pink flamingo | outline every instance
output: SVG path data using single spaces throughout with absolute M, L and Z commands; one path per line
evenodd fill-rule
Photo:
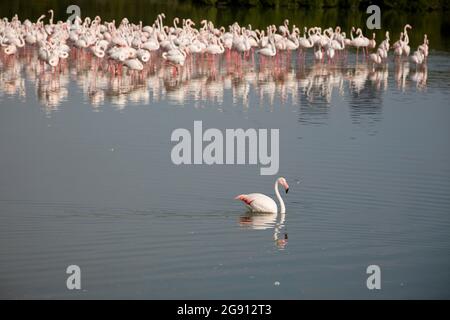
M 250 194 L 242 194 L 235 197 L 235 199 L 243 201 L 248 209 L 252 212 L 271 213 L 278 213 L 278 208 L 276 202 L 271 198 L 263 194 L 259 193 L 254 193 Z M 280 213 L 285 214 L 285 206 L 284 202 L 279 193 L 278 186 L 280 184 L 285 188 L 285 192 L 288 193 L 289 189 L 289 185 L 284 177 L 279 177 L 275 182 L 274 188 L 276 197 L 280 204 Z

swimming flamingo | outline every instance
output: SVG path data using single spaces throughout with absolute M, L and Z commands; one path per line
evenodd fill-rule
M 246 206 L 251 212 L 272 213 L 278 213 L 278 208 L 276 202 L 271 198 L 263 194 L 259 193 L 253 193 L 251 194 L 242 194 L 235 197 L 236 200 L 240 200 L 244 202 Z M 284 177 L 279 177 L 275 182 L 274 188 L 277 199 L 280 205 L 280 213 L 285 214 L 285 206 L 284 202 L 279 193 L 278 186 L 280 184 L 285 188 L 285 192 L 288 193 L 289 189 L 289 185 Z

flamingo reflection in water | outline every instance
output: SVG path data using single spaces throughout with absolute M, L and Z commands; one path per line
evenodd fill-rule
M 161 55 L 160 49 L 149 51 L 145 58 L 146 62 L 141 62 L 138 69 L 125 72 L 116 72 L 118 67 L 110 65 L 116 63 L 90 53 L 104 50 L 104 45 L 100 41 L 96 42 L 95 49 L 90 50 L 71 48 L 71 53 L 77 59 L 60 59 L 57 70 L 40 62 L 39 51 L 32 46 L 19 47 L 14 55 L 7 55 L 0 49 L 0 93 L 11 95 L 25 95 L 25 78 L 35 85 L 35 91 L 40 102 L 49 113 L 57 109 L 60 104 L 67 99 L 71 82 L 75 83 L 95 110 L 99 107 L 109 103 L 120 110 L 129 105 L 157 102 L 164 100 L 172 104 L 182 105 L 191 100 L 197 107 L 205 106 L 205 102 L 213 102 L 223 108 L 224 95 L 231 93 L 233 103 L 247 109 L 251 106 L 260 106 L 268 105 L 271 109 L 287 103 L 290 98 L 292 106 L 299 104 L 305 95 L 307 103 L 313 103 L 319 99 L 330 104 L 334 90 L 340 95 L 344 95 L 346 89 L 349 93 L 358 94 L 371 82 L 374 90 L 387 90 L 389 66 L 387 61 L 380 64 L 362 63 L 351 65 L 345 59 L 345 54 L 341 54 L 341 59 L 334 58 L 333 63 L 311 63 L 312 59 L 298 58 L 287 50 L 276 49 L 278 58 L 264 56 L 264 64 L 259 50 L 249 50 L 245 58 L 234 54 L 226 45 L 228 40 L 224 39 L 209 49 L 212 52 L 225 50 L 224 54 L 216 53 L 212 59 L 202 58 L 208 53 L 188 54 L 183 66 L 174 71 L 172 66 Z M 410 76 L 408 60 L 395 61 L 394 77 L 400 90 L 405 90 L 410 80 L 415 82 L 418 89 L 426 88 L 427 76 L 426 57 L 416 68 L 414 73 Z M 423 43 L 418 50 L 425 56 L 429 41 L 426 36 Z M 309 32 L 308 41 L 320 41 L 319 33 Z M 275 34 L 270 30 L 269 35 L 274 38 L 267 40 L 269 44 L 275 41 Z M 388 45 L 388 37 L 379 46 L 385 49 Z M 259 43 L 265 39 L 262 33 L 258 39 Z M 143 56 L 137 49 L 136 57 Z M 247 57 L 254 55 L 254 60 Z M 239 64 L 235 63 L 236 59 L 240 60 Z
M 243 215 L 239 218 L 239 225 L 244 228 L 255 230 L 268 230 L 273 229 L 272 239 L 274 243 L 278 249 L 285 249 L 288 243 L 288 234 L 286 230 L 286 213 L 250 213 L 250 212 Z
M 174 75 L 172 67 L 154 53 L 148 62 L 139 73 L 125 72 L 119 75 L 109 73 L 107 65 L 96 64 L 89 58 L 62 62 L 58 74 L 41 66 L 35 51 L 25 51 L 12 59 L 0 54 L 0 92 L 9 95 L 25 95 L 25 78 L 35 85 L 36 94 L 42 105 L 50 112 L 57 109 L 60 104 L 67 99 L 70 83 L 75 83 L 82 91 L 86 99 L 94 109 L 109 103 L 121 110 L 128 105 L 153 103 L 164 100 L 171 104 L 182 105 L 191 100 L 197 107 L 205 106 L 204 102 L 211 102 L 223 108 L 224 97 L 227 93 L 231 94 L 233 103 L 247 109 L 251 106 L 268 106 L 272 109 L 284 104 L 298 105 L 303 95 L 310 104 L 320 99 L 330 104 L 333 91 L 342 96 L 347 93 L 358 94 L 371 82 L 374 90 L 388 90 L 389 65 L 375 66 L 368 64 L 349 65 L 344 63 L 326 64 L 314 64 L 310 67 L 266 61 L 265 65 L 245 60 L 239 68 L 227 61 L 225 56 L 218 57 L 213 63 L 190 56 L 183 67 Z M 394 65 L 393 75 L 399 89 L 405 90 L 411 80 L 417 84 L 417 88 L 422 89 L 426 87 L 428 69 L 425 62 L 410 75 L 408 60 Z

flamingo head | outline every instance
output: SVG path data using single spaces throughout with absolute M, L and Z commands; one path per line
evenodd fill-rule
M 51 65 L 49 66 L 55 67 L 57 66 L 59 62 L 59 58 L 56 56 L 52 57 L 51 57 L 48 62 Z
M 277 181 L 285 188 L 285 192 L 288 193 L 289 189 L 289 186 L 285 178 L 283 177 L 279 177 Z

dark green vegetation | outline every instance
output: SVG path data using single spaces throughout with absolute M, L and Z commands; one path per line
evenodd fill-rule
M 199 5 L 189 1 L 163 0 L 46 0 L 37 1 L 17 0 L 12 2 L 6 1 L 0 1 L 0 16 L 10 17 L 17 13 L 23 21 L 26 17 L 35 21 L 42 13 L 46 14 L 49 9 L 55 9 L 55 19 L 62 20 L 67 19 L 66 8 L 73 3 L 80 7 L 82 19 L 87 16 L 94 17 L 98 14 L 104 20 L 110 21 L 114 19 L 118 22 L 124 17 L 135 23 L 141 21 L 145 24 L 152 24 L 158 13 L 164 12 L 166 16 L 164 23 L 172 25 L 173 17 L 190 18 L 200 26 L 200 20 L 207 19 L 217 25 L 227 26 L 237 21 L 242 27 L 251 24 L 253 28 L 264 28 L 270 24 L 280 25 L 287 17 L 291 26 L 294 24 L 303 30 L 304 26 L 334 27 L 339 25 L 348 34 L 352 26 L 362 27 L 364 33 L 369 35 L 373 32 L 365 28 L 367 16 L 365 9 L 352 7 L 348 8 L 309 8 L 301 7 L 291 8 L 287 6 L 271 7 L 263 7 L 259 6 L 247 7 L 226 6 L 224 7 Z M 410 23 L 413 27 L 410 33 L 410 39 L 413 47 L 422 41 L 424 32 L 430 36 L 430 44 L 433 49 L 441 49 L 446 50 L 450 47 L 449 36 L 450 24 L 448 12 L 440 10 L 421 12 L 414 12 L 390 9 L 382 9 L 381 14 L 381 30 L 376 30 L 377 42 L 384 38 L 384 31 L 389 30 L 393 41 L 397 40 L 400 32 L 406 23 Z
M 325 8 L 359 8 L 366 7 L 371 4 L 376 4 L 383 8 L 400 10 L 415 11 L 440 10 L 448 10 L 450 7 L 450 2 L 447 0 L 417 0 L 413 1 L 403 0 L 380 0 L 376 1 L 358 0 L 192 0 L 196 2 L 209 5 L 228 6 L 253 6 L 276 7 L 281 7 L 285 6 L 290 7 Z

